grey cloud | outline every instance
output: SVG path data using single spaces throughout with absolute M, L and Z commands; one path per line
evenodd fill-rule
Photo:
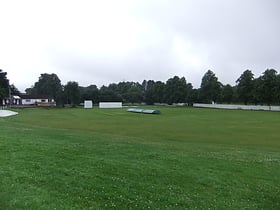
M 58 75 L 66 82 L 72 80 L 78 81 L 82 85 L 96 84 L 103 85 L 124 80 L 131 80 L 140 82 L 144 79 L 160 80 L 165 81 L 174 75 L 185 76 L 188 81 L 198 87 L 204 73 L 209 69 L 215 72 L 221 82 L 233 84 L 245 69 L 251 69 L 257 77 L 267 68 L 274 68 L 280 72 L 280 62 L 279 58 L 280 50 L 280 24 L 278 23 L 280 16 L 278 9 L 280 5 L 279 1 L 275 0 L 264 1 L 260 0 L 249 0 L 245 1 L 237 0 L 198 0 L 194 1 L 166 0 L 137 1 L 128 8 L 127 15 L 119 20 L 132 20 L 125 25 L 118 26 L 118 21 L 113 21 L 113 30 L 122 30 L 134 26 L 133 32 L 112 31 L 109 25 L 110 19 L 106 20 L 104 27 L 111 30 L 104 30 L 105 36 L 111 45 L 119 41 L 117 37 L 133 38 L 130 41 L 132 45 L 131 49 L 122 51 L 122 43 L 126 45 L 126 39 L 121 40 L 116 45 L 122 53 L 118 53 L 118 48 L 111 52 L 105 52 L 108 47 L 100 53 L 94 50 L 94 44 L 98 44 L 98 40 L 104 36 L 100 31 L 89 31 L 86 42 L 78 43 L 92 26 L 77 28 L 82 29 L 79 37 L 67 40 L 56 40 L 55 45 L 47 50 L 49 64 Z M 188 53 L 177 55 L 174 51 L 174 40 L 179 36 L 187 45 L 180 53 Z M 191 64 L 192 55 L 202 63 L 197 66 Z M 73 31 L 70 26 L 68 33 Z M 91 49 L 85 52 L 84 48 Z M 175 56 L 181 56 L 180 60 Z M 185 61 L 184 65 L 179 62 Z M 87 18 L 86 23 L 90 23 Z

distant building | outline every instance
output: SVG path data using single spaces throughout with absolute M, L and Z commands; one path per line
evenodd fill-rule
M 21 99 L 20 96 L 15 95 L 11 95 L 11 98 L 7 97 L 3 99 L 3 102 L 2 102 L 4 106 L 7 105 L 11 105 L 9 104 L 14 105 L 19 105 L 21 103 Z M 11 104 L 10 102 L 11 99 Z
M 37 96 L 25 94 L 20 94 L 19 96 L 15 95 L 13 95 L 9 98 L 5 98 L 3 101 L 3 105 L 6 106 L 10 105 L 13 106 L 35 106 L 40 106 L 49 107 L 56 106 L 56 102 L 55 101 L 52 97 L 44 96 Z M 11 99 L 11 104 L 10 102 Z
M 21 105 L 27 105 L 44 106 L 56 106 L 56 102 L 55 101 L 52 97 L 44 96 L 37 96 L 25 94 L 21 94 L 23 95 L 20 95 L 21 101 Z

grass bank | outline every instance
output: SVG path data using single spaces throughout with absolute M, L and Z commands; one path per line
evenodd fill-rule
M 1 135 L 0 140 L 0 208 L 9 209 L 163 209 L 280 209 L 280 177 L 280 142 L 279 137 L 280 113 L 243 111 L 176 108 L 160 108 L 162 115 L 150 115 L 129 113 L 122 109 L 94 109 L 90 110 L 78 109 L 18 109 L 19 115 L 8 118 L 0 118 Z

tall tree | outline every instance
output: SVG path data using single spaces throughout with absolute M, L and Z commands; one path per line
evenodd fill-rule
M 188 101 L 188 105 L 192 106 L 193 104 L 194 103 L 199 102 L 199 90 L 197 89 L 193 89 L 195 88 L 191 89 L 191 90 L 188 96 L 188 100 L 186 101 Z
M 232 86 L 228 84 L 227 85 L 222 87 L 222 101 L 228 103 L 228 104 L 232 103 L 234 96 L 234 90 Z
M 165 87 L 165 102 L 169 104 L 176 103 L 186 103 L 188 94 L 188 86 L 185 78 L 184 77 L 180 78 L 178 76 L 174 76 L 174 77 L 167 80 Z
M 61 82 L 57 75 L 55 74 L 49 74 L 45 73 L 40 75 L 38 82 L 35 83 L 33 87 L 26 90 L 28 93 L 36 95 L 44 95 L 49 97 L 53 97 L 56 100 L 58 100 L 58 96 L 60 96 L 62 91 L 62 87 Z
M 99 91 L 96 85 L 91 85 L 87 87 L 80 87 L 81 97 L 81 99 L 82 101 L 87 100 L 91 100 L 95 103 L 98 103 L 99 101 Z
M 154 100 L 155 103 L 164 103 L 165 87 L 165 83 L 164 83 L 161 81 L 156 81 L 154 85 L 154 95 L 155 99 Z
M 273 69 L 267 69 L 263 74 L 261 77 L 262 87 L 262 97 L 265 103 L 269 105 L 270 105 L 274 102 L 276 102 L 277 94 L 277 71 Z
M 254 75 L 251 70 L 245 70 L 239 78 L 238 78 L 236 82 L 237 84 L 237 93 L 239 98 L 244 104 L 248 104 L 248 102 L 252 101 L 253 97 L 254 83 Z
M 78 83 L 73 81 L 69 81 L 65 86 L 64 88 L 64 92 L 67 100 L 67 104 L 71 104 L 73 106 L 78 105 L 80 101 L 80 91 Z
M 221 93 L 221 89 L 222 85 L 218 80 L 218 79 L 214 73 L 210 70 L 208 70 L 203 76 L 200 88 L 200 96 L 202 101 L 207 103 L 216 102 L 220 99 Z
M 103 86 L 100 88 L 99 93 L 99 100 L 103 102 L 118 102 L 123 101 L 122 96 L 119 94 L 115 88 L 116 88 L 115 84 L 110 84 L 109 87 Z
M 191 83 L 187 83 L 187 94 L 186 103 L 187 101 L 188 105 L 192 105 L 196 100 L 197 94 L 196 96 L 196 92 L 195 92 Z
M 276 86 L 276 91 L 275 89 L 276 93 L 276 97 L 275 95 L 276 98 L 275 99 L 278 105 L 280 102 L 280 76 L 278 73 L 277 77 Z
M 11 86 L 10 84 L 11 94 L 14 95 L 19 95 L 20 93 L 20 92 L 13 83 Z
M 149 105 L 153 105 L 156 101 L 155 102 L 156 98 L 155 87 L 155 82 L 153 80 L 149 80 L 149 81 L 144 80 L 142 84 L 143 89 L 144 93 L 144 99 L 145 103 Z
M 263 83 L 261 77 L 254 79 L 254 85 L 252 93 L 253 99 L 253 103 L 257 105 L 258 104 L 262 104 L 264 103 L 263 94 Z
M 123 93 L 123 98 L 124 98 L 126 102 L 133 103 L 141 103 L 143 100 L 143 95 L 141 87 L 138 86 L 138 85 L 134 85 L 130 87 L 124 95 Z
M 7 78 L 7 73 L 0 69 L 0 104 L 2 107 L 3 103 L 3 99 L 9 95 L 9 80 Z
M 117 93 L 121 95 L 122 98 L 124 103 L 139 103 L 143 101 L 143 94 L 142 85 L 137 82 L 120 82 L 119 84 L 118 82 L 116 89 L 117 89 Z

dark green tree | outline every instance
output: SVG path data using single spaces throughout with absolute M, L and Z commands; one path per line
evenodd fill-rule
M 185 78 L 184 77 L 180 78 L 178 76 L 174 76 L 174 77 L 167 80 L 165 87 L 165 102 L 169 104 L 176 103 L 185 103 L 187 102 L 188 90 L 188 86 Z
M 197 99 L 197 93 L 193 88 L 192 84 L 191 83 L 187 83 L 187 100 L 186 100 L 189 106 L 192 106 L 194 102 L 195 103 Z
M 109 87 L 103 86 L 100 88 L 99 93 L 99 101 L 106 102 L 122 102 L 123 100 L 121 95 L 117 92 L 117 88 L 116 84 L 110 84 Z
M 156 83 L 152 80 L 150 80 L 148 81 L 144 80 L 142 84 L 144 95 L 144 99 L 145 103 L 149 105 L 153 105 L 156 101 L 155 84 Z
M 141 103 L 143 100 L 143 93 L 141 87 L 140 88 L 137 84 L 137 86 L 133 86 L 129 88 L 127 92 L 124 95 L 123 93 L 123 98 L 124 98 L 126 102 L 133 103 Z
M 276 89 L 275 92 L 276 90 L 275 98 L 276 96 L 275 100 L 277 104 L 280 104 L 280 76 L 278 73 L 276 81 Z
M 60 107 L 64 107 L 65 103 L 67 103 L 67 99 L 64 91 L 64 86 L 62 86 L 62 89 L 57 92 L 56 95 L 56 105 Z
M 25 89 L 25 93 L 29 95 L 35 95 L 36 93 L 34 92 L 36 92 L 34 88 L 34 86 L 32 86 L 30 87 Z
M 252 100 L 255 105 L 259 104 L 263 104 L 263 100 L 262 91 L 263 93 L 262 86 L 262 82 L 261 77 L 254 79 L 252 95 L 253 96 L 253 100 Z
M 52 97 L 57 101 L 59 100 L 58 96 L 61 96 L 62 88 L 61 82 L 57 75 L 55 74 L 50 74 L 44 73 L 39 77 L 39 81 L 35 83 L 33 87 L 26 89 L 26 91 L 28 94 L 37 95 L 42 95 L 50 97 Z
M 161 81 L 156 81 L 154 85 L 154 99 L 155 97 L 154 102 L 157 103 L 164 103 L 165 89 L 165 84 Z
M 137 82 L 119 82 L 117 86 L 117 91 L 122 97 L 124 103 L 139 103 L 143 101 L 143 94 L 142 85 Z
M 193 89 L 195 88 L 191 89 L 191 90 L 188 96 L 188 105 L 191 106 L 193 105 L 193 103 L 199 102 L 199 90 L 197 89 Z
M 211 70 L 208 70 L 203 76 L 200 88 L 200 100 L 205 103 L 217 102 L 220 99 L 221 95 L 221 89 L 222 85 L 218 80 L 218 79 L 215 75 Z
M 229 104 L 232 103 L 233 99 L 234 101 L 234 89 L 231 85 L 227 84 L 227 85 L 222 87 L 222 102 L 225 102 Z
M 79 104 L 80 100 L 80 91 L 78 83 L 74 81 L 69 81 L 64 87 L 64 91 L 67 102 L 67 104 L 72 104 L 70 105 L 75 106 Z
M 261 77 L 262 98 L 264 103 L 270 105 L 273 103 L 277 102 L 277 98 L 278 94 L 277 89 L 277 71 L 273 69 L 267 69 L 263 74 Z
M 248 102 L 252 101 L 254 97 L 253 95 L 254 89 L 254 75 L 251 70 L 247 70 L 243 72 L 241 76 L 237 79 L 236 84 L 237 82 L 237 91 L 238 97 L 244 104 L 248 104 Z
M 81 101 L 87 100 L 91 100 L 95 103 L 98 103 L 99 101 L 99 90 L 96 85 L 91 85 L 87 87 L 80 87 L 81 97 Z
M 10 84 L 11 95 L 20 95 L 20 91 L 18 90 L 14 84 L 12 84 L 11 86 Z
M 0 69 L 0 103 L 1 107 L 3 104 L 3 100 L 6 96 L 7 98 L 9 94 L 9 80 L 7 78 L 7 73 Z

